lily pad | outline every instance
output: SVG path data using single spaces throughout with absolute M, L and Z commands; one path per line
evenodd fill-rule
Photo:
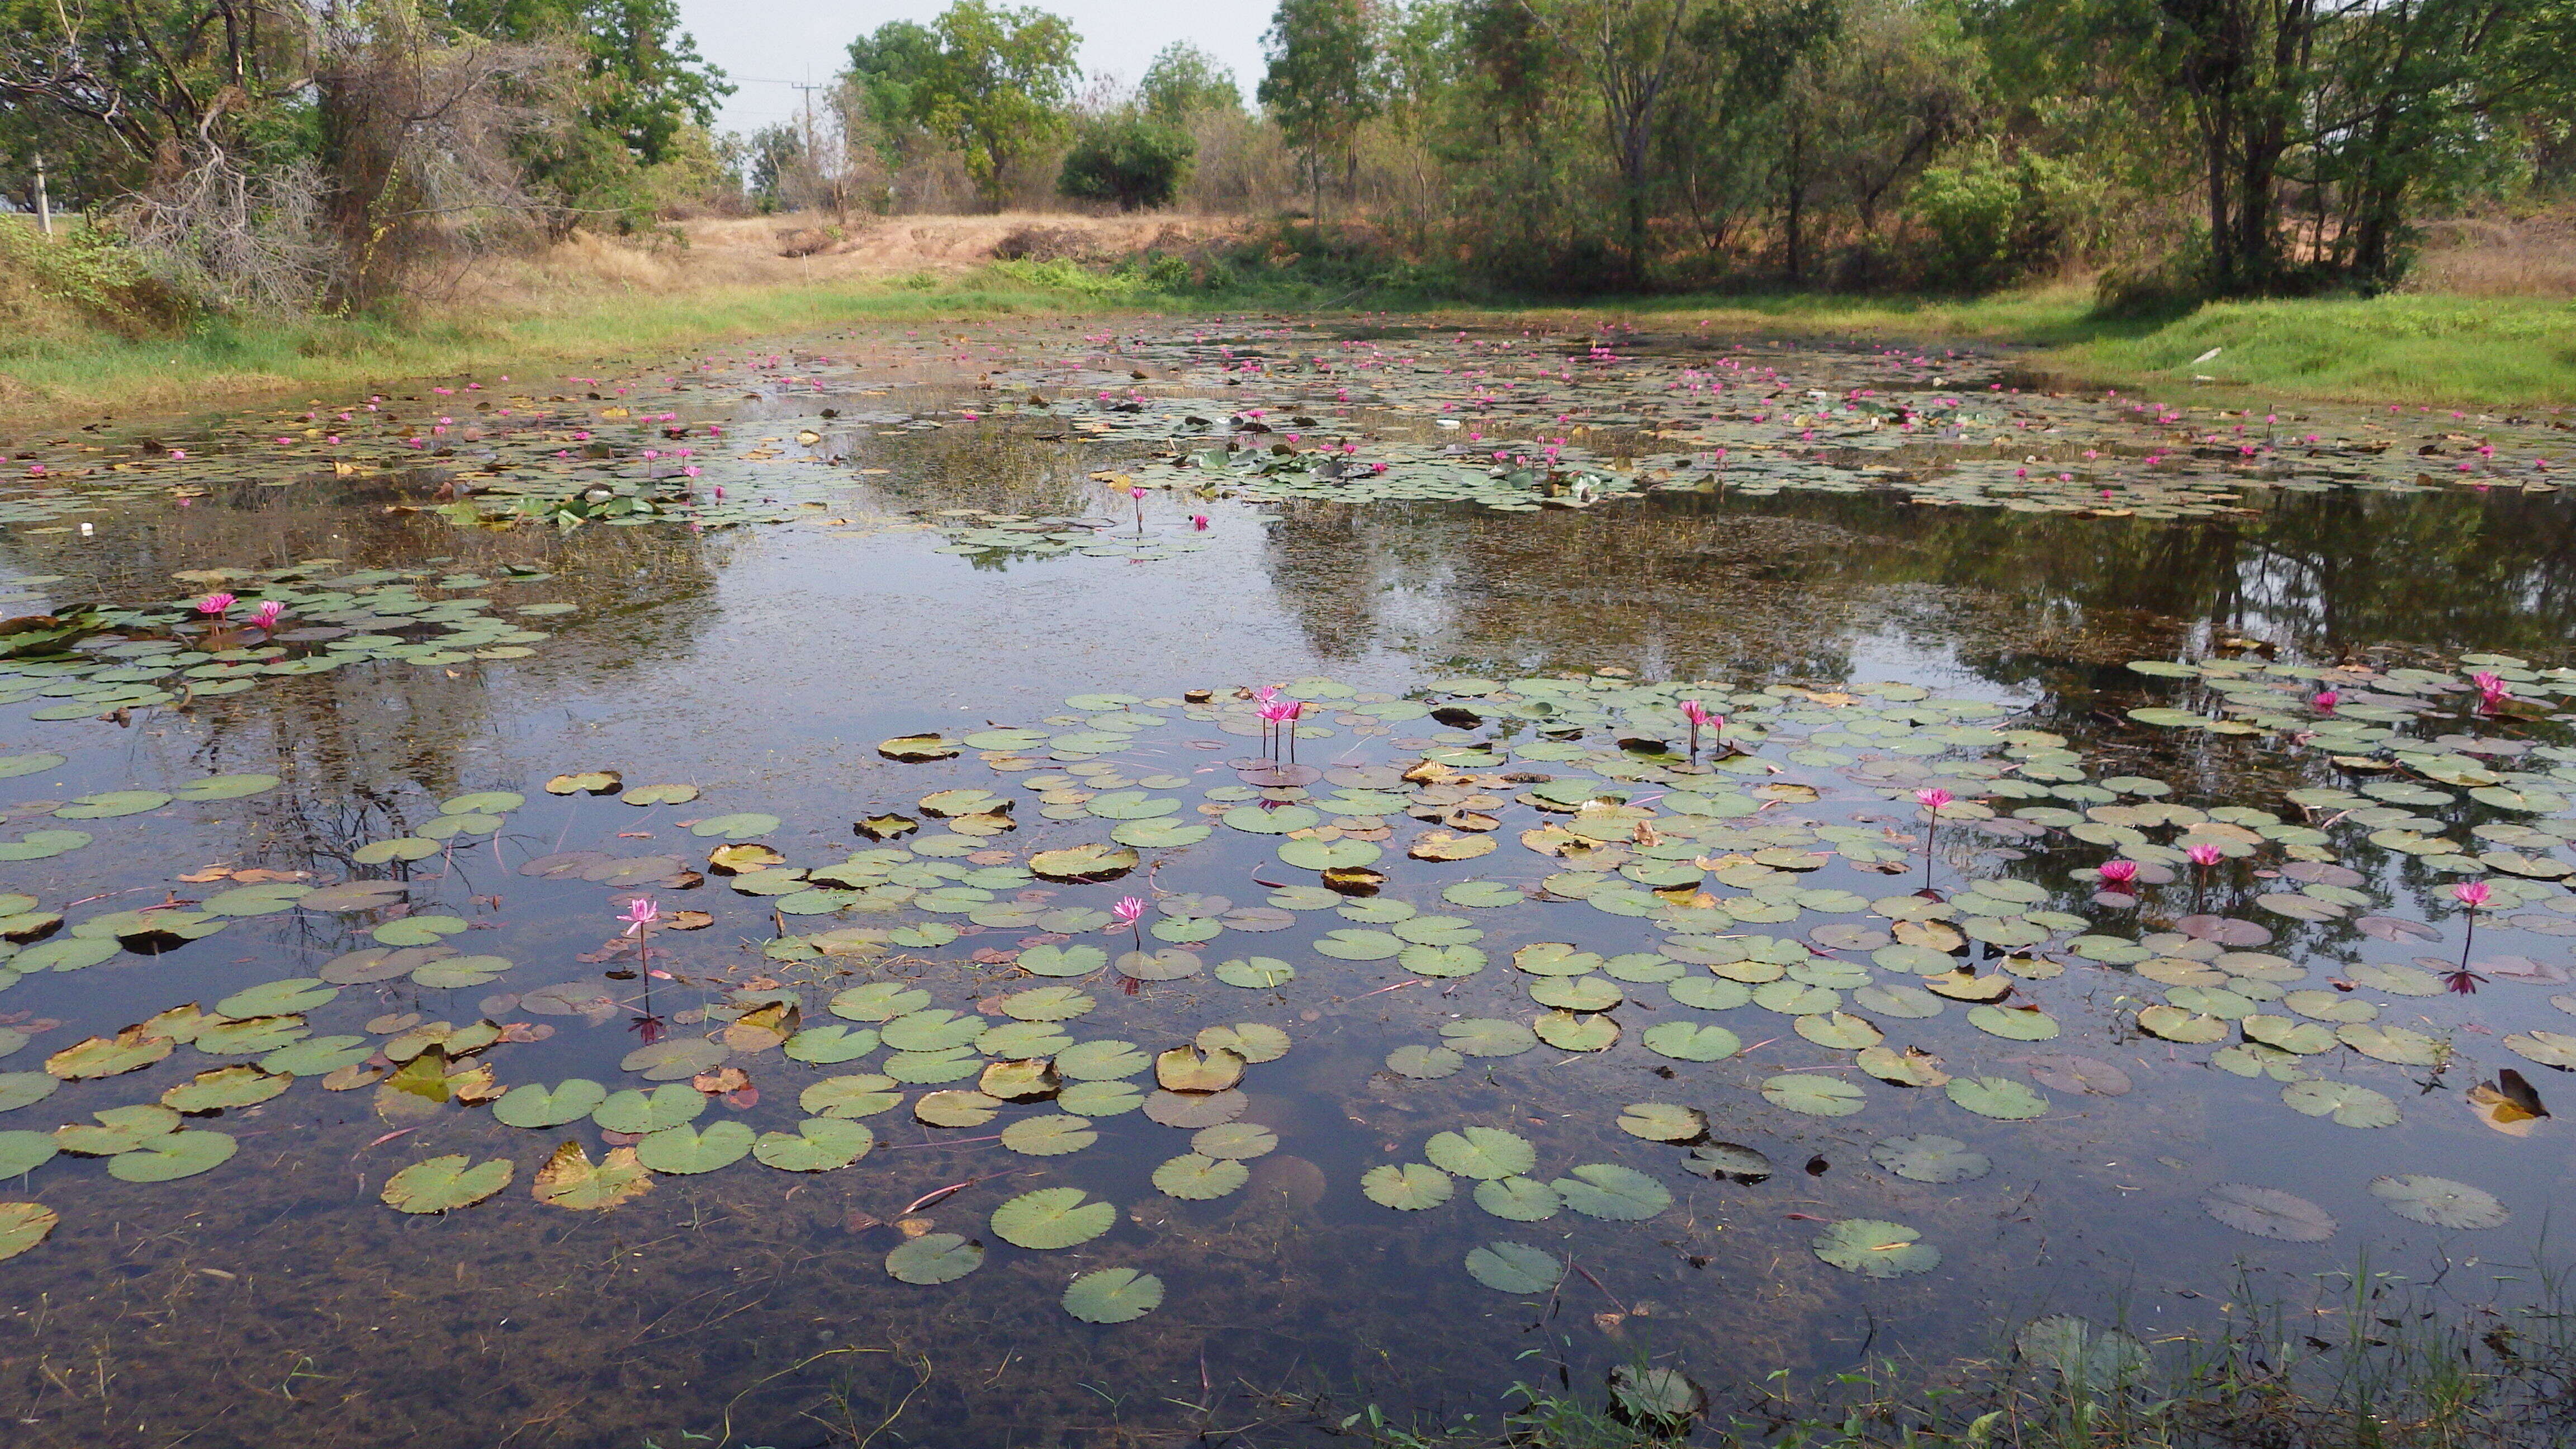
M 2223 1183 L 2201 1200 L 2210 1215 L 2228 1226 L 2249 1234 L 2283 1241 L 2304 1242 L 2321 1241 L 2333 1235 L 2338 1225 L 2335 1219 L 2312 1202 L 2286 1192 L 2238 1183 Z
M 2374 1178 L 2368 1185 L 2371 1194 L 2402 1217 L 2432 1226 L 2457 1230 L 2482 1230 L 2502 1226 L 2511 1215 L 2496 1197 L 2482 1189 L 2448 1179 L 2420 1174 L 2401 1174 Z
M 1569 1207 L 1590 1217 L 1622 1221 L 1639 1221 L 1656 1216 L 1672 1204 L 1671 1192 L 1651 1177 L 1618 1164 L 1585 1164 L 1572 1168 L 1568 1177 L 1556 1179 L 1549 1184 Z
M 868 1153 L 876 1143 L 873 1131 L 862 1123 L 830 1117 L 815 1117 L 801 1121 L 794 1132 L 764 1132 L 753 1142 L 752 1155 L 763 1164 L 783 1171 L 820 1172 L 847 1167 Z
M 1107 1325 L 1129 1322 L 1147 1314 L 1164 1302 L 1165 1286 L 1157 1276 L 1122 1266 L 1096 1270 L 1077 1277 L 1066 1289 L 1060 1301 L 1069 1315 L 1083 1322 Z
M 1909 1180 L 1935 1184 L 1947 1184 L 1975 1180 L 1991 1172 L 1991 1159 L 1957 1139 L 1934 1133 L 1887 1138 L 1870 1147 L 1871 1158 L 1890 1171 Z
M 884 1267 L 889 1275 L 901 1282 L 928 1286 L 954 1281 L 982 1267 L 987 1253 L 980 1242 L 952 1233 L 928 1233 L 898 1245 L 887 1254 Z
M 1554 1289 L 1565 1271 L 1563 1262 L 1545 1251 L 1512 1241 L 1498 1241 L 1471 1250 L 1464 1259 L 1467 1272 L 1479 1283 L 1500 1292 L 1526 1296 L 1547 1293 Z
M 413 1214 L 442 1213 L 482 1202 L 509 1186 L 515 1168 L 508 1159 L 493 1159 L 476 1165 L 468 1155 L 456 1154 L 431 1158 L 410 1165 L 393 1174 L 381 1191 L 381 1200 L 396 1210 Z
M 1448 1175 L 1425 1163 L 1381 1164 L 1361 1176 L 1362 1194 L 1380 1205 L 1404 1211 L 1419 1211 L 1446 1203 L 1454 1194 L 1454 1184 Z
M 1873 1279 L 1889 1279 L 1931 1272 L 1943 1261 L 1939 1249 L 1920 1241 L 1919 1231 L 1906 1225 L 1879 1220 L 1847 1219 L 1833 1223 L 1814 1239 L 1811 1250 L 1827 1264 Z
M 1011 1198 L 994 1211 L 990 1224 L 996 1235 L 1018 1247 L 1035 1250 L 1062 1249 L 1095 1239 L 1115 1225 L 1119 1216 L 1113 1203 L 1087 1200 L 1082 1189 L 1071 1187 L 1041 1189 Z

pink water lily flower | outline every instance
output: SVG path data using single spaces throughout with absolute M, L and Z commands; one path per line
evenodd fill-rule
M 620 914 L 617 918 L 629 924 L 623 935 L 636 936 L 652 923 L 659 919 L 661 913 L 657 902 L 649 896 L 638 896 L 631 901 L 626 911 Z
M 2112 887 L 2127 887 L 2135 882 L 2139 868 L 2136 862 L 2120 859 L 2105 862 L 2098 870 L 2098 875 L 2102 882 Z
M 2492 888 L 2486 881 L 2470 881 L 2456 884 L 2452 888 L 2452 894 L 2461 904 L 2473 910 L 2484 907 L 2492 897 Z
M 1954 803 L 1956 797 L 1950 792 L 1936 787 L 1918 789 L 1913 792 L 1915 800 L 1926 809 L 1937 813 L 1940 809 Z
M 2330 689 L 2320 691 L 2313 697 L 2312 704 L 2322 712 L 2333 712 L 2340 700 L 2339 692 Z
M 197 612 L 214 618 L 223 618 L 237 601 L 237 597 L 232 593 L 219 591 L 208 594 L 195 604 Z
M 265 631 L 274 629 L 286 611 L 286 606 L 281 601 L 265 600 L 258 605 L 251 618 L 251 624 Z
M 2187 848 L 2186 855 L 2195 865 L 2205 868 L 2216 864 L 2224 858 L 2224 853 L 2219 846 L 2211 844 L 2196 844 Z
M 2493 713 L 2513 698 L 2512 692 L 2500 675 L 2486 670 L 2472 675 L 2472 682 L 2480 692 L 2482 711 Z

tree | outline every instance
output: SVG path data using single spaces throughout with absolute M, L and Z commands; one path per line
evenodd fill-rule
M 1256 97 L 1275 119 L 1289 143 L 1303 152 L 1320 209 L 1322 175 L 1328 160 L 1339 160 L 1347 172 L 1355 170 L 1354 137 L 1359 128 L 1382 109 L 1383 94 L 1378 81 L 1370 11 L 1364 0 L 1281 0 L 1264 40 L 1270 63 Z
M 1080 200 L 1115 202 L 1124 211 L 1168 205 L 1186 179 L 1197 145 L 1187 131 L 1144 115 L 1130 113 L 1104 117 L 1083 126 L 1065 160 L 1057 187 L 1064 196 Z
M 903 166 L 926 137 L 941 56 L 939 38 L 927 27 L 909 21 L 894 21 L 852 41 L 848 48 L 850 65 L 843 77 L 856 97 L 888 167 Z
M 1138 103 L 1147 116 L 1168 126 L 1181 126 L 1200 113 L 1211 112 L 1239 113 L 1243 105 L 1233 72 L 1189 41 L 1174 41 L 1159 52 L 1148 66 L 1138 87 Z
M 1028 149 L 1063 134 L 1068 124 L 1063 110 L 1078 70 L 1073 58 L 1080 39 L 1063 18 L 1029 7 L 1001 9 L 979 0 L 958 0 L 933 23 L 940 50 L 927 99 L 928 124 L 954 141 L 974 182 L 995 211 L 1002 207 L 1010 164 Z

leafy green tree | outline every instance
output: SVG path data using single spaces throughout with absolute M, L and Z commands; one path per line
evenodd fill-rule
M 1360 127 L 1379 113 L 1384 103 L 1370 12 L 1365 0 L 1281 0 L 1265 38 L 1270 63 L 1256 97 L 1277 122 L 1289 143 L 1303 153 L 1320 207 L 1322 178 L 1328 162 L 1339 161 L 1347 174 L 1355 168 L 1354 139 Z
M 930 126 L 955 141 L 967 170 L 991 207 L 1002 209 L 1011 162 L 1030 149 L 1064 134 L 1068 124 L 1064 109 L 1078 71 L 1074 57 L 1080 39 L 1064 19 L 1032 7 L 998 8 L 978 0 L 958 0 L 933 23 L 941 50 L 927 109 Z
M 1233 72 L 1206 52 L 1186 40 L 1169 43 L 1148 66 L 1138 86 L 1138 103 L 1147 116 L 1168 126 L 1182 126 L 1193 116 L 1206 112 L 1240 113 L 1243 104 Z
M 926 25 L 895 20 L 853 40 L 848 47 L 850 65 L 844 76 L 885 162 L 890 168 L 904 165 L 929 138 L 927 129 L 941 60 L 939 39 Z
M 1080 200 L 1115 202 L 1123 212 L 1168 205 L 1186 178 L 1197 147 L 1189 132 L 1146 115 L 1124 114 L 1100 119 L 1081 127 L 1064 162 L 1057 189 L 1065 196 Z

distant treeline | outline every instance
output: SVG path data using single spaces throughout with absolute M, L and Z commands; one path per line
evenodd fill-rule
M 1468 284 L 1566 291 L 1767 283 L 1976 291 L 2082 266 L 2125 299 L 2382 290 L 2404 279 L 2421 221 L 2473 207 L 2547 201 L 2576 179 L 2576 0 L 1280 0 L 1251 92 L 1195 46 L 1175 41 L 1134 84 L 1079 73 L 1071 24 L 1041 9 L 959 0 L 928 25 L 897 21 L 853 38 L 837 80 L 791 123 L 718 139 L 709 129 L 728 84 L 677 30 L 675 0 L 132 0 L 91 12 L 40 0 L 0 0 L 0 184 L 26 205 L 41 150 L 56 201 L 93 213 L 185 307 L 371 309 L 419 293 L 479 252 L 590 227 L 636 233 L 694 213 L 818 208 L 836 215 L 1064 206 L 1184 210 L 1320 222 L 1294 234 Z

